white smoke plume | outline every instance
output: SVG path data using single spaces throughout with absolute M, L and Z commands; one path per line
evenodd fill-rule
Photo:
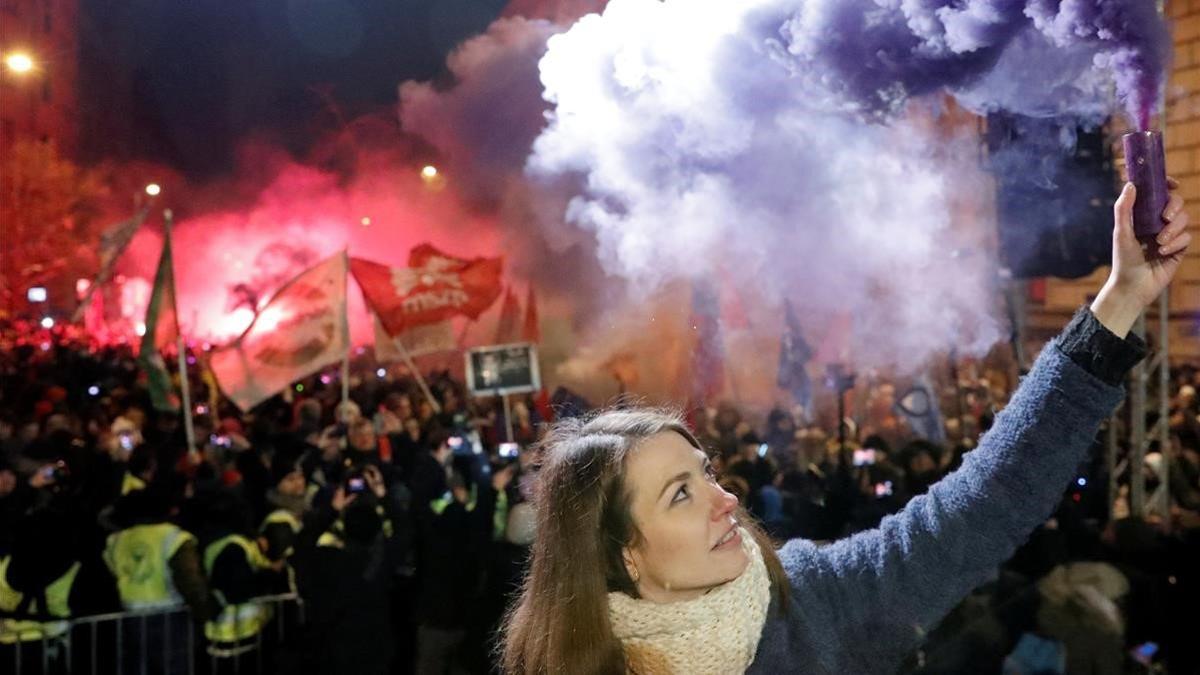
M 897 365 L 910 370 L 948 347 L 978 353 L 1001 338 L 990 177 L 982 171 L 980 140 L 962 108 L 1046 116 L 1071 114 L 1092 122 L 1125 105 L 1138 115 L 1160 86 L 1165 31 L 1147 3 L 1031 0 L 638 0 L 535 2 L 517 2 L 484 34 L 463 44 L 449 62 L 453 84 L 405 83 L 401 88 L 400 118 L 405 131 L 422 137 L 441 153 L 469 197 L 501 211 L 505 241 L 519 271 L 568 296 L 573 318 L 604 352 L 627 340 L 632 316 L 677 320 L 689 312 L 662 290 L 692 279 L 713 279 L 750 305 L 751 330 L 778 337 L 780 302 L 789 298 L 814 338 L 834 315 L 853 316 L 853 358 L 860 366 Z

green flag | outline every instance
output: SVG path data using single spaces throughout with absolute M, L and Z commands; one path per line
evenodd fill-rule
M 152 404 L 156 410 L 170 411 L 179 409 L 179 401 L 174 395 L 172 383 L 161 350 L 170 345 L 175 345 L 179 336 L 177 317 L 171 246 L 170 224 L 169 219 L 165 226 L 163 248 L 155 277 L 154 284 L 144 323 L 144 332 L 139 353 L 139 363 L 147 373 Z

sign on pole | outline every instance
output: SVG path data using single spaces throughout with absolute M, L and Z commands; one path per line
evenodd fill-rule
M 466 352 L 466 370 L 468 386 L 473 395 L 505 395 L 535 392 L 541 389 L 536 346 L 530 343 L 515 343 L 474 348 Z

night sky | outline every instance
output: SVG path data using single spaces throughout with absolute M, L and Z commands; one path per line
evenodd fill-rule
M 195 180 L 229 173 L 238 141 L 252 136 L 272 140 L 300 156 L 318 136 L 335 128 L 337 120 L 315 89 L 330 92 L 342 114 L 349 118 L 367 112 L 395 109 L 397 84 L 408 79 L 430 80 L 444 76 L 445 57 L 458 42 L 480 32 L 501 12 L 506 0 L 83 0 L 81 11 L 81 96 L 84 156 L 93 160 L 107 157 L 151 159 L 171 165 Z

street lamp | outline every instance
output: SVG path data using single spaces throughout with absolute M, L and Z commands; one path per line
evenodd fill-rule
M 11 71 L 17 74 L 25 74 L 31 72 L 35 66 L 32 58 L 28 53 L 22 52 L 12 52 L 5 57 L 4 61 L 7 68 Z
M 430 180 L 438 176 L 438 172 L 437 168 L 431 165 L 427 165 L 422 168 L 421 172 L 421 176 L 426 180 Z
M 159 184 L 155 183 L 149 183 L 145 188 L 146 194 L 153 197 L 158 196 L 161 192 L 161 188 Z

